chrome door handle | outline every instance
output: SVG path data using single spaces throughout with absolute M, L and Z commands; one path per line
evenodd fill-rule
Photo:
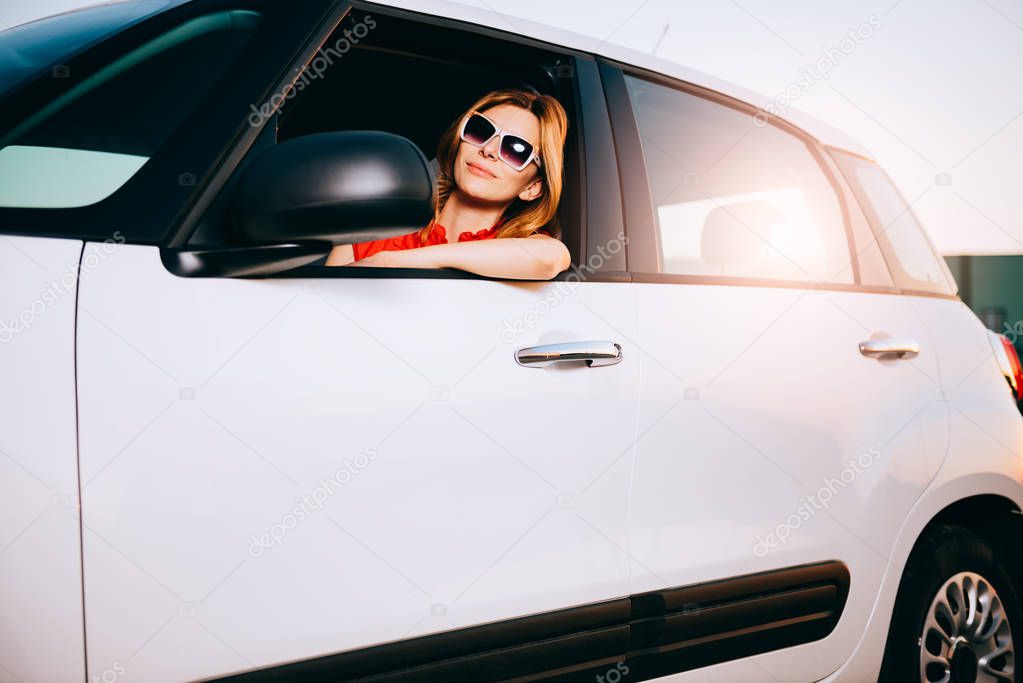
M 919 344 L 914 340 L 906 338 L 878 338 L 860 342 L 859 347 L 860 353 L 867 357 L 881 359 L 904 359 L 916 357 L 920 350 Z
M 515 353 L 515 361 L 524 367 L 539 368 L 545 367 L 553 363 L 571 361 L 585 361 L 589 367 L 597 367 L 618 364 L 622 359 L 622 349 L 620 345 L 611 341 L 587 341 L 556 343 L 518 349 Z

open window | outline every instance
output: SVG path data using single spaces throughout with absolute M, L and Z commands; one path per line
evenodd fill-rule
M 435 156 L 438 142 L 445 129 L 484 93 L 503 88 L 524 89 L 556 97 L 568 113 L 569 127 L 565 150 L 564 186 L 558 217 L 562 239 L 577 263 L 580 258 L 583 230 L 581 152 L 572 55 L 539 45 L 494 37 L 498 33 L 488 29 L 463 29 L 453 22 L 431 18 L 422 21 L 416 14 L 397 10 L 356 9 L 350 11 L 303 71 L 298 69 L 291 89 L 268 107 L 251 106 L 250 124 L 265 126 L 258 139 L 187 242 L 187 248 L 212 249 L 251 242 L 251 234 L 239 234 L 236 206 L 232 205 L 247 164 L 273 147 L 292 146 L 342 132 L 371 131 L 395 135 L 408 141 L 421 153 L 431 174 L 436 172 Z M 301 276 L 310 276 L 310 268 L 317 268 L 317 276 L 373 276 L 372 269 L 326 268 L 321 258 L 302 269 Z M 402 277 L 407 269 L 389 269 L 388 277 Z M 336 239 L 336 243 L 364 240 L 360 239 Z

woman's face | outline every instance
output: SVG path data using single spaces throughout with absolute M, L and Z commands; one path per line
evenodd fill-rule
M 542 193 L 542 182 L 537 164 L 532 161 L 520 171 L 516 171 L 498 157 L 500 137 L 496 135 L 481 148 L 460 140 L 454 166 L 454 181 L 459 190 L 468 197 L 481 201 L 507 205 L 517 197 L 525 201 L 536 199 Z M 498 128 L 523 138 L 539 150 L 540 134 L 540 122 L 534 113 L 511 104 L 501 104 L 482 111 Z

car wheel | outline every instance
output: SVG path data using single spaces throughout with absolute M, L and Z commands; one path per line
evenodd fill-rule
M 888 683 L 1023 683 L 1023 678 L 1017 674 L 1015 656 L 1023 631 L 1019 593 L 1019 569 L 1009 567 L 987 540 L 963 527 L 943 525 L 928 531 L 912 554 L 903 575 L 889 633 L 880 681 Z

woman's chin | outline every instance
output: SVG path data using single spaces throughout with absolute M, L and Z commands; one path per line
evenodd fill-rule
M 493 181 L 488 181 L 480 179 L 469 179 L 463 184 L 459 184 L 460 193 L 465 200 L 472 203 L 481 204 L 506 205 L 511 202 L 514 197 L 510 198 L 496 193 L 491 185 L 487 184 Z

